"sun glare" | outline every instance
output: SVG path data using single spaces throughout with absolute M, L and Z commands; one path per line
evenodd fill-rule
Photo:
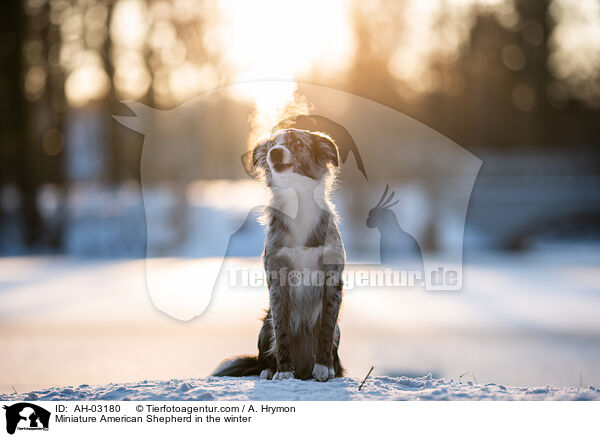
M 349 2 L 345 0 L 335 0 L 324 2 L 316 0 L 311 0 L 300 3 L 269 0 L 253 2 L 224 1 L 220 3 L 219 13 L 221 20 L 218 26 L 207 36 L 215 45 L 207 44 L 218 49 L 226 62 L 231 68 L 235 80 L 295 79 L 300 75 L 318 69 L 333 73 L 345 69 L 353 52 L 353 38 L 348 11 Z
M 112 7 L 99 3 L 87 2 L 71 6 L 63 0 L 50 0 L 50 20 L 60 26 L 59 62 L 66 74 L 65 92 L 70 105 L 80 106 L 105 97 L 113 85 L 117 99 L 142 99 L 150 93 L 153 102 L 160 107 L 171 107 L 218 86 L 251 81 L 280 81 L 276 86 L 237 87 L 241 94 L 233 97 L 255 103 L 257 111 L 255 126 L 265 122 L 265 132 L 280 112 L 296 102 L 294 81 L 307 79 L 325 82 L 344 75 L 364 53 L 359 53 L 360 23 L 374 29 L 361 44 L 360 50 L 372 50 L 387 61 L 388 72 L 396 79 L 397 91 L 408 101 L 438 90 L 443 82 L 432 66 L 434 62 L 453 63 L 468 42 L 470 33 L 479 13 L 493 14 L 501 25 L 516 32 L 520 27 L 529 25 L 535 35 L 523 28 L 521 32 L 529 43 L 540 44 L 544 37 L 540 23 L 522 21 L 513 0 L 404 0 L 393 5 L 385 1 L 361 2 L 354 0 L 310 0 L 300 3 L 271 0 L 204 2 L 192 0 L 115 0 Z M 600 62 L 598 21 L 600 3 L 596 0 L 550 0 L 549 16 L 557 23 L 550 37 L 548 66 L 556 81 L 552 86 L 553 95 L 566 88 L 583 100 L 596 99 L 600 93 L 597 81 Z M 30 101 L 40 97 L 47 79 L 45 71 L 39 67 L 32 67 L 26 73 L 25 90 Z M 502 54 L 505 65 L 513 71 L 522 71 L 527 61 L 517 47 L 506 46 Z M 465 84 L 458 80 L 447 91 L 459 94 Z M 26 48 L 26 53 L 34 53 L 41 42 L 31 41 Z M 103 55 L 106 39 L 110 39 L 110 51 Z
M 230 70 L 230 82 L 277 80 L 281 82 L 272 86 L 246 86 L 235 88 L 242 92 L 241 98 L 249 99 L 255 103 L 257 111 L 253 123 L 256 136 L 267 133 L 281 114 L 289 107 L 298 103 L 294 97 L 296 87 L 293 81 L 301 79 L 303 74 L 313 74 L 326 76 L 342 72 L 350 65 L 354 51 L 353 33 L 349 15 L 349 0 L 335 0 L 324 2 L 311 0 L 300 3 L 264 0 L 256 2 L 243 2 L 225 1 L 220 3 L 218 24 L 207 32 L 207 46 L 216 49 Z

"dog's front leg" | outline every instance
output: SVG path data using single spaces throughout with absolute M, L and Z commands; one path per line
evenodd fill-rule
M 334 334 L 342 299 L 342 266 L 329 266 L 330 270 L 325 273 L 326 280 L 324 288 L 323 304 L 320 329 L 319 330 L 315 365 L 313 369 L 313 377 L 319 381 L 326 381 L 334 377 L 335 373 L 333 367 L 333 344 Z
M 271 315 L 272 319 L 275 338 L 277 370 L 273 377 L 274 380 L 279 380 L 293 378 L 293 373 L 290 349 L 290 336 L 289 332 L 290 326 L 289 322 L 290 318 L 289 297 L 289 291 L 285 277 L 279 277 L 284 274 L 285 269 L 280 268 L 271 280 L 269 286 Z

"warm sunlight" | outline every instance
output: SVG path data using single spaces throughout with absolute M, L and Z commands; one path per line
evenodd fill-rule
M 64 1 L 50 0 L 51 22 L 60 23 L 61 39 L 59 57 L 67 78 L 65 90 L 69 103 L 80 106 L 104 98 L 112 84 L 117 98 L 138 100 L 150 94 L 154 103 L 160 107 L 174 106 L 218 86 L 247 81 L 284 80 L 332 80 L 345 77 L 352 68 L 357 68 L 355 61 L 371 52 L 381 54 L 389 73 L 396 81 L 396 91 L 405 99 L 412 102 L 443 87 L 451 95 L 460 95 L 465 86 L 462 76 L 445 84 L 434 66 L 438 62 L 450 66 L 464 50 L 478 14 L 493 15 L 504 28 L 523 34 L 526 41 L 532 42 L 530 29 L 536 32 L 535 39 L 544 37 L 539 23 L 521 18 L 513 1 L 507 0 L 404 0 L 398 8 L 389 9 L 386 2 L 361 3 L 353 0 L 309 1 L 299 4 L 266 0 L 251 3 L 228 0 L 218 3 L 198 3 L 188 0 L 165 1 L 117 0 L 112 7 L 99 3 L 86 7 L 67 7 Z M 550 97 L 568 96 L 567 87 L 582 100 L 592 101 L 598 93 L 594 80 L 597 69 L 597 22 L 598 1 L 585 0 L 572 7 L 566 0 L 552 0 L 548 15 L 557 22 L 549 39 L 550 56 L 547 64 L 556 80 L 549 88 Z M 277 87 L 249 90 L 247 95 L 239 96 L 255 103 L 269 121 L 278 107 L 287 106 L 296 87 L 289 82 Z M 28 71 L 25 87 L 30 100 L 39 99 L 47 78 L 42 68 L 35 66 Z M 502 55 L 506 67 L 517 72 L 526 65 L 521 49 L 507 46 Z M 34 53 L 41 41 L 32 41 L 25 53 Z M 110 52 L 104 51 L 107 44 L 111 45 Z
M 259 2 L 221 2 L 219 10 L 219 23 L 208 34 L 208 46 L 219 52 L 230 69 L 230 83 L 273 79 L 293 81 L 305 74 L 314 73 L 325 77 L 342 72 L 348 67 L 355 49 L 349 13 L 350 0 L 337 0 L 325 2 L 310 0 L 301 4 L 271 0 L 263 0 Z M 257 112 L 253 122 L 257 136 L 266 133 L 276 122 L 282 110 L 294 102 L 295 84 L 288 82 L 282 82 L 276 86 L 245 86 L 239 89 L 246 95 L 237 97 L 250 98 L 256 104 Z
M 224 60 L 232 69 L 233 81 L 276 79 L 293 79 L 304 73 L 309 73 L 316 69 L 330 73 L 342 71 L 347 66 L 354 49 L 354 43 L 349 17 L 349 0 L 337 0 L 325 2 L 312 0 L 301 3 L 264 0 L 256 2 L 235 2 L 227 1 L 220 3 L 219 13 L 221 21 L 207 36 L 215 49 L 223 52 Z
M 590 435 L 598 421 L 583 401 L 600 400 L 600 0 L 0 0 L 0 291 L 0 428 L 27 437 L 27 430 L 52 430 L 53 435 L 71 436 L 126 433 L 179 435 L 242 428 L 246 437 L 273 432 L 331 435 L 401 433 L 437 436 L 515 435 L 519 436 Z M 509 401 L 543 401 L 532 416 L 530 407 L 507 407 Z

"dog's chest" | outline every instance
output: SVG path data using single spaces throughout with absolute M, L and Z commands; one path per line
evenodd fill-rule
M 313 208 L 307 208 L 300 211 L 295 219 L 289 218 L 287 221 L 288 232 L 289 232 L 288 238 L 291 247 L 302 247 L 306 246 L 308 240 L 315 231 L 321 220 L 321 209 L 317 207 Z
M 321 264 L 320 260 L 322 256 L 323 246 L 312 247 L 298 246 L 296 247 L 284 247 L 279 250 L 278 255 L 287 257 L 291 263 L 288 267 L 297 272 L 303 272 L 306 268 L 309 272 L 321 270 L 320 266 Z

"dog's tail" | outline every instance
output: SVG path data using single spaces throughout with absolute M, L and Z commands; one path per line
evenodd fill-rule
M 231 376 L 238 377 L 255 375 L 259 375 L 263 369 L 257 356 L 242 356 L 224 360 L 213 373 L 212 376 Z

